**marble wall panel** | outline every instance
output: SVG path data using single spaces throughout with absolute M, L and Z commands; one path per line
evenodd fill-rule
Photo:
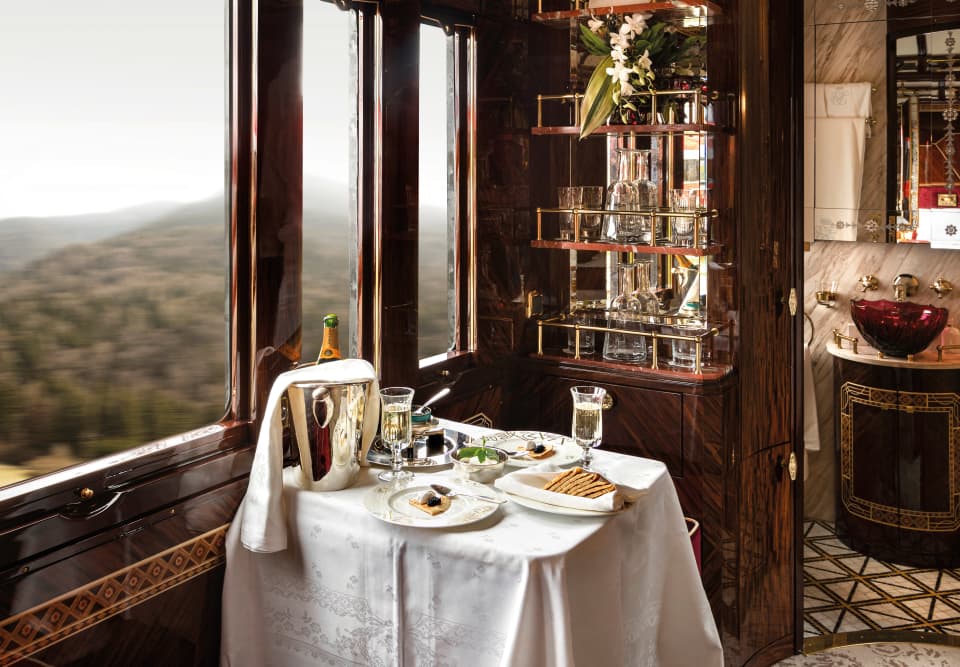
M 832 340 L 832 329 L 844 330 L 852 321 L 849 314 L 849 303 L 852 298 L 893 299 L 892 281 L 898 273 L 909 273 L 918 277 L 922 288 L 911 300 L 920 303 L 929 303 L 948 308 L 951 321 L 960 326 L 960 251 L 934 250 L 925 245 L 899 245 L 880 243 L 859 243 L 816 241 L 805 256 L 804 309 L 812 321 L 813 332 L 810 353 L 813 369 L 815 399 L 817 407 L 820 452 L 809 452 L 807 460 L 808 468 L 804 491 L 806 517 L 832 521 L 834 517 L 836 460 L 834 436 L 834 418 L 836 403 L 833 384 L 833 358 L 826 350 L 826 344 Z M 817 304 L 814 295 L 823 279 L 838 280 L 840 298 L 832 309 Z M 957 285 L 957 289 L 941 299 L 927 286 L 941 275 Z M 864 274 L 873 274 L 880 280 L 879 290 L 862 294 L 856 281 Z M 805 341 L 811 337 L 811 325 L 806 323 Z

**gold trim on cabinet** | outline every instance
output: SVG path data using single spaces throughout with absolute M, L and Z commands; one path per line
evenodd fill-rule
M 851 514 L 868 521 L 888 526 L 927 532 L 952 532 L 960 529 L 960 474 L 958 468 L 957 444 L 960 433 L 960 394 L 912 392 L 881 389 L 847 382 L 841 386 L 838 409 L 840 420 L 840 487 L 842 504 Z M 853 449 L 853 407 L 856 404 L 887 410 L 897 410 L 906 414 L 925 413 L 944 413 L 948 420 L 948 512 L 927 512 L 886 505 L 861 498 L 854 494 Z
M 229 523 L 213 530 L 96 580 L 28 610 L 0 621 L 0 667 L 6 667 L 49 647 L 225 563 L 225 537 Z

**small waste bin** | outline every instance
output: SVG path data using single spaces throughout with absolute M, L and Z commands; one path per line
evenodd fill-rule
M 697 566 L 699 572 L 702 574 L 701 559 L 701 541 L 700 526 L 699 522 L 694 519 L 687 517 L 685 517 L 686 524 Z

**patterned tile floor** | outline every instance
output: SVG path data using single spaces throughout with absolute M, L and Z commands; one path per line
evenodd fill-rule
M 921 569 L 883 562 L 852 551 L 837 538 L 831 524 L 818 521 L 805 522 L 804 559 L 804 637 L 808 638 L 822 635 L 864 631 L 895 630 L 960 635 L 960 569 Z

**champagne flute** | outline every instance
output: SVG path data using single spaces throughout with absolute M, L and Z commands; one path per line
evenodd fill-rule
M 401 452 L 404 446 L 411 442 L 411 414 L 414 389 L 406 387 L 387 387 L 380 390 L 382 411 L 381 416 L 381 439 L 391 449 L 391 469 L 380 473 L 377 478 L 385 482 L 398 483 L 410 480 L 414 476 L 412 472 L 403 469 Z
M 602 404 L 606 393 L 605 389 L 595 386 L 573 386 L 571 390 L 574 405 L 572 428 L 573 436 L 577 443 L 583 450 L 581 465 L 583 469 L 590 470 L 592 462 L 592 448 L 599 446 L 602 436 Z

